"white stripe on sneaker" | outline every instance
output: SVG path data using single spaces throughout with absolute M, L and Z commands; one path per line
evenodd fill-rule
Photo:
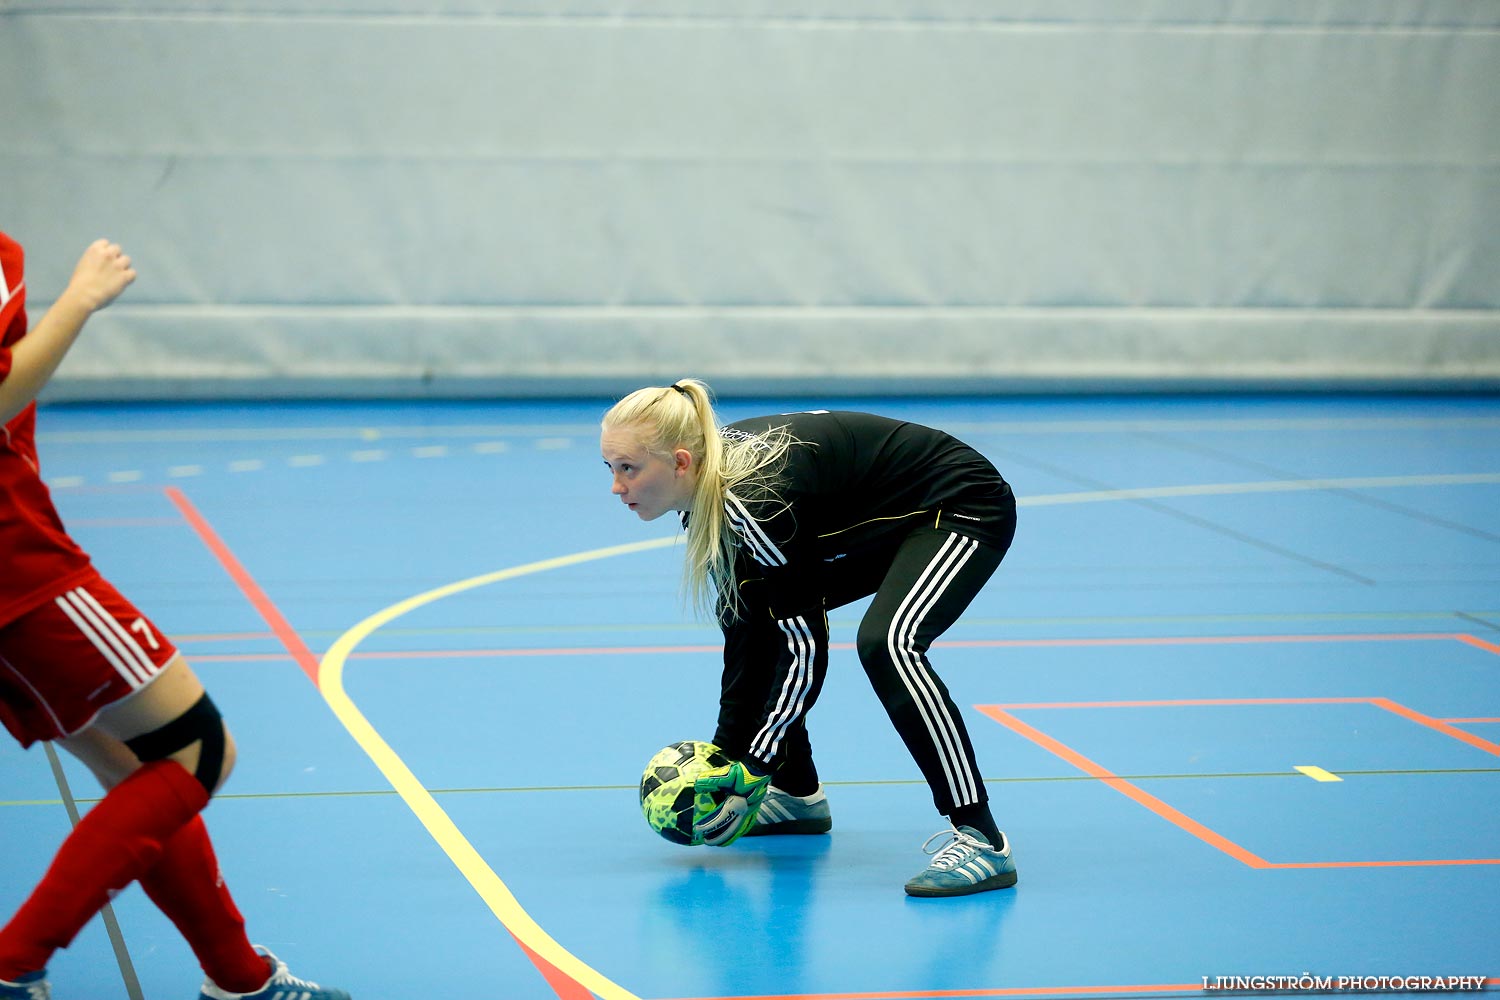
M 791 813 L 778 802 L 768 797 L 761 806 L 759 815 L 763 823 L 780 822 L 792 819 Z

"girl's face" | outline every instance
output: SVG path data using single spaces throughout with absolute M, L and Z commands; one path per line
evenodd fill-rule
M 668 457 L 649 452 L 643 444 L 638 429 L 631 427 L 606 429 L 601 435 L 601 452 L 604 462 L 613 474 L 612 492 L 644 521 L 654 520 L 670 510 L 690 511 L 697 471 L 690 452 L 679 448 Z

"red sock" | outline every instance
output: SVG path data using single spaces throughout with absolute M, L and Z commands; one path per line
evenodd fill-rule
M 55 950 L 66 947 L 86 923 L 107 903 L 111 893 L 121 890 L 157 863 L 168 840 L 207 805 L 208 795 L 201 784 L 175 761 L 163 760 L 146 764 L 109 792 L 86 815 L 61 846 L 44 877 L 9 923 L 0 932 L 0 979 L 12 980 L 45 967 Z
M 195 817 L 168 841 L 157 865 L 140 877 L 140 884 L 154 903 L 176 926 L 192 948 L 206 974 L 219 987 L 233 993 L 252 993 L 265 985 L 271 973 L 266 960 L 254 950 L 245 934 L 244 920 L 223 881 L 209 836 L 201 816 Z

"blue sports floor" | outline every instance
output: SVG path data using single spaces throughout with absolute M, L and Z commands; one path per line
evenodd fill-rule
M 837 651 L 810 729 L 835 816 L 832 836 L 749 840 L 726 850 L 673 847 L 647 830 L 635 802 L 640 767 L 663 744 L 712 734 L 717 694 L 717 633 L 683 611 L 671 523 L 642 524 L 612 498 L 595 431 L 604 402 L 46 408 L 41 417 L 44 470 L 70 527 L 111 579 L 178 642 L 213 693 L 241 744 L 239 769 L 206 815 L 251 932 L 305 976 L 344 986 L 359 1000 L 792 998 L 1175 997 L 1205 994 L 1220 976 L 1467 976 L 1500 977 L 1500 397 L 1299 396 L 835 400 L 947 428 L 983 450 L 1013 483 L 1023 505 L 1017 542 L 994 581 L 932 656 L 966 715 L 1001 826 L 1011 836 L 1021 875 L 1017 889 L 952 900 L 909 900 L 900 885 L 923 866 L 922 841 L 944 826 L 848 648 L 859 608 L 832 614 Z M 188 999 L 201 980 L 189 951 L 135 887 L 114 902 L 119 942 L 100 918 L 51 967 L 57 1000 Z M 61 788 L 41 747 L 28 753 L 0 744 L 0 912 L 21 901 L 69 825 L 64 800 L 98 795 L 84 771 L 69 761 Z M 811 400 L 724 400 L 725 419 L 830 403 Z

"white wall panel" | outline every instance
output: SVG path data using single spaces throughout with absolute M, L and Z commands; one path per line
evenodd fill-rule
M 54 399 L 103 396 L 618 391 L 640 378 L 691 373 L 764 391 L 795 379 L 840 389 L 1221 385 L 1500 386 L 1500 7 L 1460 1 L 999 0 L 939 3 L 776 0 L 713 16 L 688 3 L 164 2 L 12 4 L 0 11 L 0 82 L 7 142 L 0 144 L 0 224 L 28 245 L 33 313 L 61 286 L 79 249 L 98 233 L 123 241 L 143 277 L 80 341 L 53 385 Z

